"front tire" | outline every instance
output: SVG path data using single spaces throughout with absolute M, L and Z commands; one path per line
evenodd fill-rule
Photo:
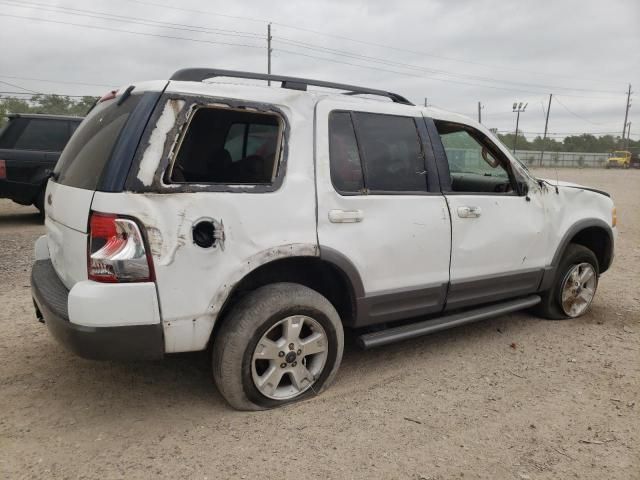
M 554 320 L 562 320 L 582 316 L 587 312 L 595 295 L 599 276 L 599 267 L 596 255 L 589 249 L 579 244 L 569 244 L 557 271 L 551 288 L 542 295 L 542 301 L 534 309 L 535 313 L 544 318 Z
M 291 283 L 276 283 L 259 288 L 249 293 L 230 311 L 214 341 L 212 358 L 214 379 L 221 394 L 232 407 L 241 410 L 260 410 L 277 407 L 318 394 L 328 387 L 334 378 L 341 362 L 344 345 L 343 328 L 338 314 L 332 304 L 319 293 L 302 285 Z

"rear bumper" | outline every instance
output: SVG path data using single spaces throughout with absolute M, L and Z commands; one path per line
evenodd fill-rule
M 71 322 L 69 316 L 69 292 L 56 273 L 50 260 L 44 259 L 35 261 L 32 269 L 31 280 L 32 294 L 38 318 L 44 321 L 54 338 L 69 350 L 82 357 L 97 360 L 125 360 L 158 359 L 164 356 L 164 343 L 162 325 L 158 323 L 140 325 L 99 327 L 75 324 Z M 105 304 L 113 300 L 106 297 Z

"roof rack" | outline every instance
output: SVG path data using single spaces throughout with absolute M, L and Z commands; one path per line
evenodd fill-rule
M 201 82 L 209 78 L 220 77 L 240 78 L 281 82 L 281 87 L 296 90 L 306 91 L 309 85 L 314 86 L 348 91 L 350 95 L 366 94 L 386 97 L 397 103 L 408 105 L 414 105 L 401 95 L 386 91 L 338 83 L 287 76 L 257 73 L 239 71 L 205 68 L 187 68 L 176 71 L 169 80 L 182 81 L 192 81 Z

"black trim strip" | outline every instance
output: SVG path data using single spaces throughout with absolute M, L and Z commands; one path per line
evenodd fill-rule
M 368 349 L 437 332 L 446 329 L 470 323 L 509 313 L 536 305 L 542 300 L 539 295 L 533 295 L 528 297 L 495 304 L 464 312 L 419 322 L 361 335 L 357 340 L 359 345 L 364 349 Z
M 468 307 L 502 300 L 533 293 L 537 291 L 543 275 L 543 269 L 539 268 L 516 272 L 479 277 L 462 281 L 451 281 L 447 297 L 445 311 Z
M 447 289 L 447 282 L 436 285 L 377 293 L 367 296 L 360 302 L 358 314 L 354 327 L 360 327 L 388 322 L 437 313 L 443 310 Z

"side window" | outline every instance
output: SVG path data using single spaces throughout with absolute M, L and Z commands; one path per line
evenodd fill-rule
M 281 136 L 281 121 L 276 115 L 215 108 L 199 108 L 195 112 L 184 135 L 169 177 L 169 182 L 180 183 L 267 184 L 272 182 L 277 175 L 279 143 Z
M 452 191 L 457 192 L 484 193 L 505 193 L 513 191 L 512 184 L 509 173 L 509 162 L 505 157 L 496 154 L 497 149 L 484 139 L 482 134 L 465 125 L 435 121 L 447 158 L 451 177 Z
M 330 116 L 329 125 L 329 146 L 331 179 L 334 186 L 338 191 L 348 193 L 360 193 L 364 188 L 364 183 L 361 162 L 350 112 L 332 112 Z
M 63 150 L 69 138 L 69 134 L 67 121 L 61 120 L 30 119 L 28 123 L 15 143 L 14 148 L 20 150 L 32 150 L 58 152 Z
M 415 122 L 413 118 L 397 116 L 367 113 L 354 113 L 358 141 L 364 161 L 365 181 L 366 188 L 373 192 L 421 192 L 426 191 L 426 176 L 422 146 Z

